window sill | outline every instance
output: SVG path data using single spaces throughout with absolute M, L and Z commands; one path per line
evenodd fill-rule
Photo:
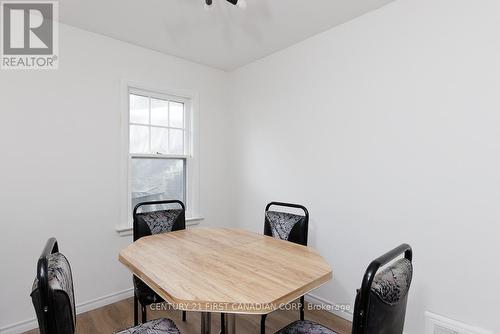
M 130 236 L 133 234 L 133 230 L 132 226 L 118 226 L 120 227 L 116 227 L 116 231 L 119 235 L 121 237 Z M 192 226 L 199 225 L 202 220 L 204 220 L 204 217 L 200 216 L 194 216 L 192 217 L 186 218 L 186 227 Z

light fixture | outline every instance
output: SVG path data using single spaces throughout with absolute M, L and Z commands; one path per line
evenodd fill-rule
M 246 7 L 246 1 L 244 0 L 226 0 L 230 3 L 240 8 L 245 9 Z
M 246 0 L 225 0 L 228 2 L 242 9 L 245 9 L 247 5 Z M 205 0 L 205 8 L 209 9 L 210 7 L 214 5 L 214 0 Z
M 205 0 L 204 6 L 205 10 L 209 11 L 213 10 L 214 4 L 213 5 L 213 0 Z

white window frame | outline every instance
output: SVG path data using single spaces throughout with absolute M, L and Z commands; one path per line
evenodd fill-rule
M 192 225 L 197 224 L 203 219 L 199 211 L 199 142 L 198 137 L 198 98 L 197 94 L 191 92 L 169 89 L 161 89 L 153 88 L 125 80 L 122 84 L 122 115 L 121 119 L 122 127 L 122 170 L 121 223 L 116 229 L 119 234 L 125 236 L 132 234 L 132 217 L 131 196 L 131 162 L 133 158 L 176 158 L 185 160 L 185 195 L 186 215 L 187 225 Z M 161 154 L 138 154 L 130 153 L 129 145 L 130 119 L 130 106 L 129 95 L 134 94 L 171 101 L 184 103 L 185 115 L 184 155 Z

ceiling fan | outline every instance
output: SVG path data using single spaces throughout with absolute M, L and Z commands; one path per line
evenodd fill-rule
M 236 6 L 242 9 L 245 9 L 247 4 L 246 5 L 246 0 L 225 0 L 228 2 L 235 6 Z M 214 0 L 205 0 L 205 6 L 207 9 L 214 5 Z

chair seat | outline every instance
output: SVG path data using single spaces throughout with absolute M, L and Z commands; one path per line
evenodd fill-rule
M 277 334 L 337 334 L 336 332 L 313 321 L 304 320 L 302 321 L 296 321 L 290 324 L 276 333 Z
M 180 334 L 180 331 L 172 320 L 163 318 L 147 322 L 138 326 L 121 331 L 115 334 Z
M 145 306 L 155 303 L 161 303 L 165 301 L 157 294 L 146 284 L 141 280 L 136 277 L 134 277 L 134 287 L 135 293 L 140 303 Z

